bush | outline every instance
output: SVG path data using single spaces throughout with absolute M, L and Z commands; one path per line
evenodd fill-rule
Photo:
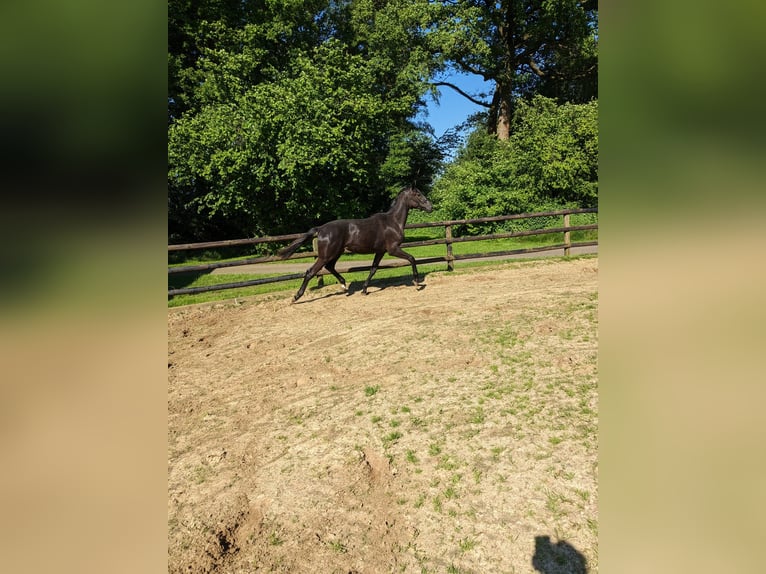
M 432 198 L 441 219 L 467 219 L 507 214 L 546 211 L 578 207 L 594 207 L 597 203 L 597 162 L 598 158 L 597 103 L 557 105 L 553 100 L 538 95 L 530 102 L 519 102 L 514 118 L 512 137 L 507 141 L 500 141 L 481 126 L 474 130 L 454 160 L 435 183 Z M 560 224 L 560 218 L 537 218 L 499 224 L 493 227 L 511 230 L 535 229 Z M 463 232 L 472 233 L 469 225 Z

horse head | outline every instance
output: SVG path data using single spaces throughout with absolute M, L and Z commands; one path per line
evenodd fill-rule
M 432 212 L 433 207 L 430 201 L 423 195 L 421 191 L 414 187 L 410 187 L 404 189 L 399 196 L 403 196 L 409 208 L 416 208 L 421 209 L 429 213 Z

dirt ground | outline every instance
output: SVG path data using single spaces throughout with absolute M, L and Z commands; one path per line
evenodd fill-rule
M 170 309 L 168 313 L 168 572 L 221 573 L 259 572 L 338 573 L 436 572 L 441 573 L 598 573 L 597 476 L 597 257 L 571 260 L 525 261 L 426 276 L 424 288 L 417 289 L 407 280 L 374 281 L 365 297 L 354 284 L 348 296 L 330 279 L 322 289 L 309 289 L 298 304 L 291 304 L 292 292 L 208 305 Z

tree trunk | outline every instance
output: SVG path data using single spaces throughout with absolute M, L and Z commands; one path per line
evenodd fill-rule
M 503 87 L 498 83 L 495 90 L 489 112 L 488 132 L 496 135 L 499 140 L 508 140 L 510 136 L 513 105 L 512 97 L 505 95 L 510 93 L 510 89 Z
M 504 55 L 501 69 L 496 79 L 496 88 L 493 103 L 496 107 L 496 114 L 493 118 L 495 122 L 495 133 L 499 140 L 508 140 L 510 136 L 513 104 L 513 87 L 515 75 L 515 45 L 516 23 L 514 16 L 514 2 L 503 0 L 500 8 L 502 16 L 498 30 L 504 49 Z
M 496 124 L 496 135 L 499 140 L 508 140 L 510 136 L 511 116 L 511 104 L 508 98 L 503 98 L 501 95 L 500 99 Z

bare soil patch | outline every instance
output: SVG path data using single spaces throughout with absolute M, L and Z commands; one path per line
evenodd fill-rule
M 597 572 L 597 258 L 568 260 L 517 262 L 462 272 L 429 274 L 421 291 L 403 281 L 370 285 L 370 295 L 344 295 L 333 282 L 291 305 L 292 292 L 202 306 L 171 309 L 168 314 L 168 512 L 169 572 L 361 572 Z

